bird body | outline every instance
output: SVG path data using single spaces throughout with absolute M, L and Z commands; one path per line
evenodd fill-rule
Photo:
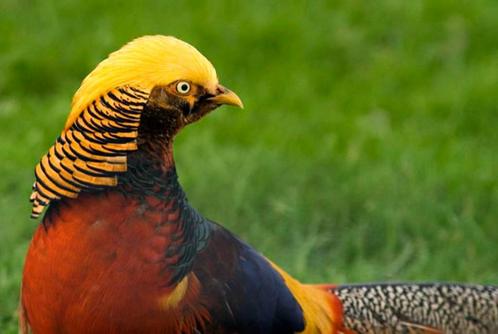
M 64 130 L 35 169 L 36 178 L 32 196 L 34 218 L 48 207 L 30 245 L 26 259 L 21 292 L 20 327 L 22 332 L 45 333 L 384 333 L 406 332 L 435 333 L 492 333 L 498 326 L 498 289 L 491 287 L 448 285 L 390 285 L 344 286 L 302 284 L 221 226 L 205 218 L 190 205 L 177 177 L 173 154 L 173 138 L 183 127 L 198 120 L 222 104 L 242 106 L 240 99 L 232 92 L 219 84 L 214 66 L 191 45 L 171 37 L 147 36 L 133 41 L 109 56 L 85 79 L 77 92 Z
M 191 333 L 196 329 L 216 333 L 268 333 L 273 332 L 290 333 L 304 330 L 304 311 L 313 317 L 313 307 L 306 309 L 299 305 L 319 306 L 324 318 L 323 325 L 332 333 L 333 317 L 341 314 L 338 300 L 334 295 L 315 287 L 303 285 L 280 274 L 270 262 L 222 227 L 207 220 L 189 206 L 176 180 L 176 175 L 172 173 L 154 181 L 154 187 L 159 185 L 157 195 L 143 197 L 130 186 L 92 194 L 82 194 L 76 200 L 63 200 L 52 204 L 35 234 L 28 255 L 24 277 L 36 277 L 36 280 L 25 280 L 23 286 L 23 303 L 31 325 L 41 333 L 64 332 L 122 333 L 127 331 L 153 333 Z M 34 305 L 44 305 L 41 310 Z M 40 295 L 39 291 L 51 291 Z M 53 317 L 63 314 L 61 318 Z

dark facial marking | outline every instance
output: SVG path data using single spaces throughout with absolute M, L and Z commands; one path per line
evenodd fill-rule
M 146 150 L 153 151 L 160 151 L 169 144 L 174 136 L 183 125 L 183 120 L 182 111 L 178 106 L 178 98 L 165 90 L 164 87 L 155 87 L 151 92 L 148 100 L 142 112 L 138 132 L 138 143 L 141 148 L 150 147 Z
M 153 88 L 150 94 L 149 99 L 142 113 L 139 130 L 139 138 L 147 140 L 153 139 L 157 141 L 159 138 L 164 137 L 168 140 L 172 138 L 182 127 L 197 120 L 218 106 L 210 102 L 209 98 L 213 96 L 204 87 L 191 83 L 190 93 L 186 95 L 179 95 L 176 86 L 179 82 L 174 82 L 164 86 L 157 86 Z

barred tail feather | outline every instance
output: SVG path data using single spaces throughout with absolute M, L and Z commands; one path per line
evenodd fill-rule
M 498 286 L 466 285 L 434 283 L 422 284 L 407 284 L 380 284 L 328 286 L 327 290 L 335 294 L 342 302 L 344 315 L 344 326 L 356 333 L 366 334 L 373 333 L 421 333 L 472 334 L 498 333 Z

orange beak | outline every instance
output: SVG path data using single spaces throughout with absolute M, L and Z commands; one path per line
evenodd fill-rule
M 215 95 L 208 100 L 216 104 L 223 105 L 229 105 L 238 107 L 243 109 L 243 104 L 240 98 L 232 91 L 228 89 L 223 86 L 218 84 L 217 86 Z

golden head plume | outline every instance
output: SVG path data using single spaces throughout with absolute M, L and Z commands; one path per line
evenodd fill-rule
M 218 82 L 216 72 L 212 64 L 199 51 L 189 44 L 171 36 L 154 35 L 140 37 L 128 43 L 118 50 L 110 54 L 108 58 L 103 61 L 85 78 L 73 98 L 71 111 L 66 122 L 65 129 L 68 129 L 79 115 L 88 105 L 111 89 L 123 86 L 132 86 L 148 93 L 156 85 L 167 84 L 176 80 L 189 80 L 208 88 L 214 88 Z

